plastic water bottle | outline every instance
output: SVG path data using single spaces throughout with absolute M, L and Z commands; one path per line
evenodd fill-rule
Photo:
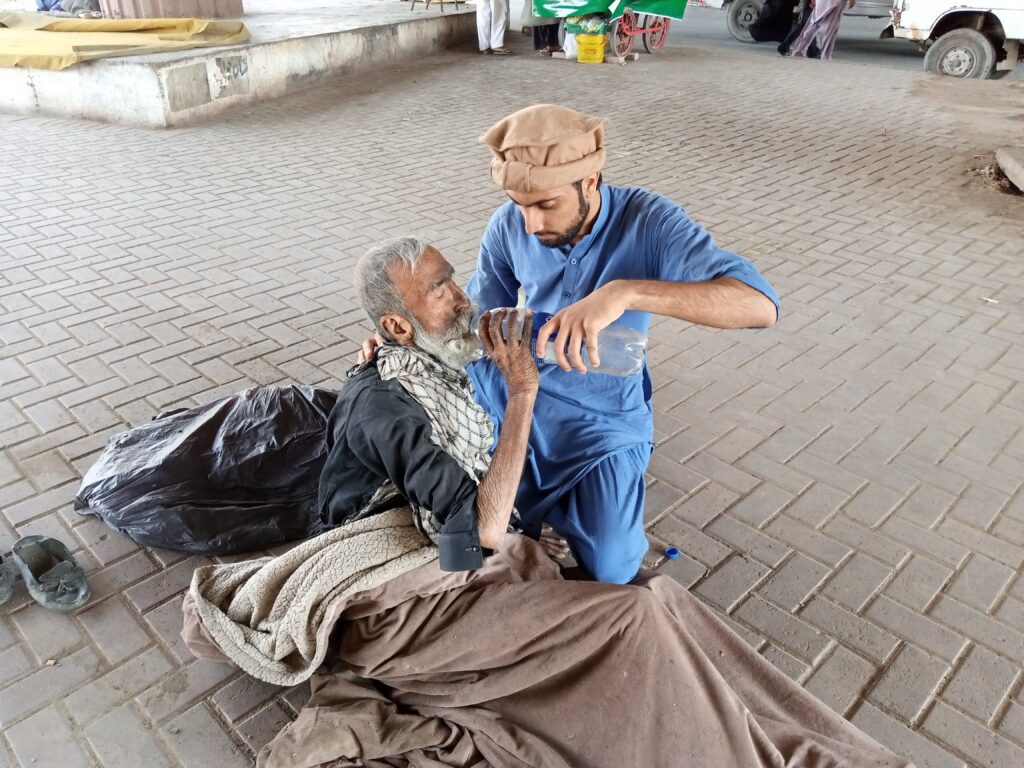
M 643 368 L 647 344 L 647 336 L 636 329 L 619 325 L 612 325 L 603 329 L 598 335 L 599 354 L 601 362 L 600 367 L 591 367 L 585 345 L 581 350 L 581 356 L 589 372 L 624 377 L 639 374 Z M 531 348 L 536 358 L 536 344 L 539 330 L 553 315 L 542 312 L 534 312 L 534 321 Z M 545 356 L 541 359 L 544 363 L 557 364 L 554 346 L 555 334 L 549 338 Z M 519 310 L 515 325 L 516 335 L 521 334 L 523 323 L 523 310 Z M 475 333 L 479 330 L 479 316 L 473 319 L 471 328 Z M 496 308 L 489 311 L 493 315 L 499 311 L 514 312 L 515 308 Z M 506 337 L 508 317 L 503 324 Z

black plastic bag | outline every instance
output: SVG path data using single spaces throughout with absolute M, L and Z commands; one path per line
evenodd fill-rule
M 338 393 L 295 384 L 287 387 L 257 387 L 208 405 L 161 414 L 154 421 L 111 437 L 98 461 L 88 470 L 74 502 L 76 512 L 98 516 L 109 526 L 145 546 L 208 555 L 250 552 L 296 539 L 307 538 L 323 531 L 317 507 L 318 481 L 326 456 L 327 421 Z

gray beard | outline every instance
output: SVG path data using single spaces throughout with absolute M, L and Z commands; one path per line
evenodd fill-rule
M 414 319 L 410 319 L 415 329 L 415 345 L 438 359 L 445 365 L 456 370 L 464 370 L 467 365 L 480 357 L 482 353 L 482 344 L 478 336 L 469 329 L 474 312 L 472 307 L 464 313 L 443 333 L 432 333 L 427 331 Z

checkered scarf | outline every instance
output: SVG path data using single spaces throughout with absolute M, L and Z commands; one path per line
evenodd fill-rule
M 490 450 L 493 440 L 493 425 L 487 414 L 474 400 L 472 383 L 465 372 L 450 368 L 428 353 L 414 347 L 387 344 L 378 348 L 376 363 L 382 381 L 395 380 L 424 409 L 432 427 L 431 440 L 455 460 L 469 476 L 478 482 L 490 465 Z M 443 523 L 429 510 L 421 510 L 412 505 L 417 527 L 434 542 Z M 368 507 L 378 506 L 383 499 L 398 492 L 389 481 L 376 492 Z

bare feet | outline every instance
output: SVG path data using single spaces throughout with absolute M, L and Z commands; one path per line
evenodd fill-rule
M 564 559 L 570 555 L 570 549 L 566 540 L 559 535 L 554 529 L 547 525 L 543 525 L 539 542 L 543 546 L 549 557 L 556 561 Z

